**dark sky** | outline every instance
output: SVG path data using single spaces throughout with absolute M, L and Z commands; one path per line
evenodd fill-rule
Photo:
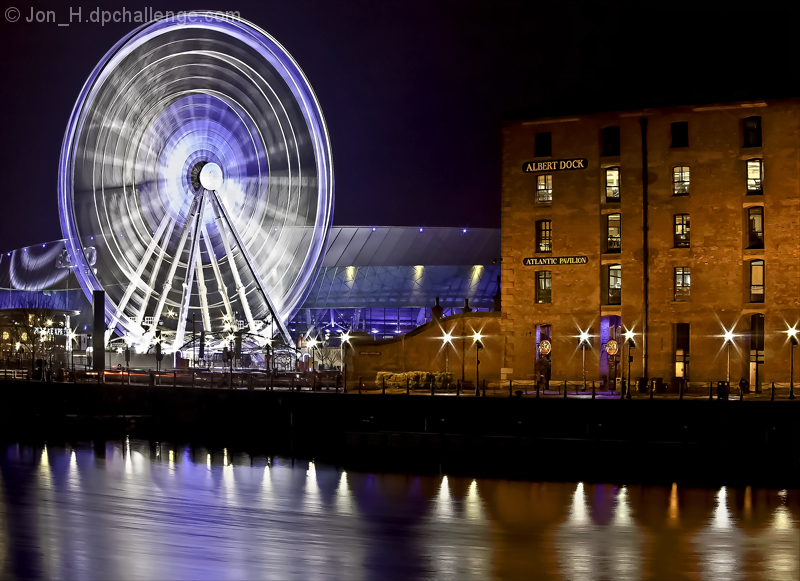
M 798 62 L 800 9 L 793 2 L 489 2 L 312 0 L 233 2 L 204 7 L 236 11 L 273 35 L 295 57 L 316 91 L 331 133 L 336 179 L 335 223 L 339 225 L 402 225 L 500 227 L 500 122 L 511 110 L 563 111 L 800 95 Z M 2 211 L 0 215 L 0 250 L 61 238 L 56 191 L 58 156 L 67 120 L 83 82 L 106 51 L 136 24 L 85 24 L 67 27 L 23 22 L 32 8 L 55 10 L 59 23 L 69 20 L 69 5 L 83 10 L 150 7 L 161 10 L 188 10 L 199 6 L 180 2 L 60 2 L 5 0 L 23 13 L 19 22 L 0 21 L 2 55 Z

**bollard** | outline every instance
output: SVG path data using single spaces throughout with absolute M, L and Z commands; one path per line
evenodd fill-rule
M 316 389 L 316 376 L 314 375 L 312 375 L 311 387 L 311 391 L 314 392 Z
M 773 380 L 772 384 L 771 393 L 771 401 L 774 401 L 775 397 L 775 383 Z
M 457 383 L 456 396 L 460 396 L 461 386 L 461 380 L 459 379 L 457 379 Z
M 152 370 L 148 369 L 149 381 L 149 386 L 154 388 L 155 384 L 155 375 Z
M 483 382 L 482 397 L 486 398 L 486 379 L 484 379 Z
M 173 387 L 176 387 L 177 385 L 177 372 L 175 371 L 173 371 Z
M 272 391 L 273 391 L 274 387 L 274 374 L 273 370 L 270 370 L 269 381 L 269 390 Z
M 743 386 L 741 382 L 740 383 L 740 401 L 744 401 L 744 395 Z
M 252 374 L 253 373 L 249 374 L 249 380 L 248 389 L 250 390 L 254 390 L 253 378 Z
M 563 398 L 566 399 L 567 397 L 567 393 L 568 389 L 567 380 L 565 380 L 564 383 L 564 391 Z
M 682 400 L 683 398 L 683 386 L 684 382 L 682 377 L 679 381 L 679 400 Z
M 713 382 L 711 381 L 709 381 L 709 401 L 713 400 Z
M 408 376 L 406 376 L 406 395 L 409 395 L 410 393 L 410 381 Z
M 513 397 L 513 380 L 509 380 L 509 397 Z
M 433 379 L 431 379 L 431 386 L 430 395 L 433 396 L 435 395 L 435 380 Z
M 650 384 L 650 390 L 649 399 L 651 400 L 653 399 L 653 395 L 655 382 L 651 379 Z
M 128 369 L 127 374 L 127 384 L 130 385 L 130 369 Z
M 290 391 L 294 391 L 294 382 L 295 376 L 293 375 L 291 375 L 290 382 Z
M 386 391 L 385 380 L 385 376 L 382 376 L 382 395 L 385 395 Z
M 361 394 L 362 384 L 362 376 L 359 376 L 358 381 L 358 394 Z
M 341 393 L 347 393 L 347 365 L 346 362 L 344 366 L 343 385 L 343 392 Z
M 536 386 L 536 396 L 537 400 L 539 398 L 540 384 L 538 380 L 537 379 Z
M 595 380 L 592 380 L 592 399 L 595 399 L 596 392 L 595 391 Z

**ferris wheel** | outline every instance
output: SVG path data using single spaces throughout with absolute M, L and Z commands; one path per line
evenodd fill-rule
M 179 350 L 184 343 L 187 321 L 194 314 L 208 332 L 234 323 L 266 341 L 278 332 L 292 346 L 286 322 L 305 300 L 324 257 L 333 210 L 334 184 L 329 137 L 319 104 L 304 74 L 287 51 L 268 34 L 251 23 L 216 12 L 193 12 L 178 20 L 166 19 L 145 24 L 125 37 L 104 56 L 85 83 L 70 118 L 61 151 L 58 188 L 61 225 L 75 274 L 85 292 L 106 290 L 106 327 L 140 348 L 152 344 L 158 321 L 168 311 L 178 320 L 170 350 Z

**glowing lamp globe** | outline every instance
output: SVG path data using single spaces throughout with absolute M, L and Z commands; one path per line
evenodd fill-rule
M 211 162 L 205 164 L 202 168 L 199 176 L 199 180 L 203 188 L 207 190 L 214 191 L 218 190 L 222 184 L 223 179 L 222 170 L 218 164 Z

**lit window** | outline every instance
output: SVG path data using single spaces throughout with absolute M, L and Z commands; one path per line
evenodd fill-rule
M 608 269 L 608 305 L 617 305 L 621 304 L 621 265 L 618 264 L 614 265 L 610 265 Z
M 552 252 L 552 239 L 551 220 L 541 220 L 537 222 L 536 235 L 536 252 Z
M 690 336 L 690 323 L 678 323 L 674 326 L 675 352 L 675 377 L 685 379 L 689 379 L 689 358 Z
M 27 332 L 23 332 L 21 335 L 21 340 L 23 341 L 27 341 L 28 339 L 28 337 Z
M 688 301 L 690 296 L 690 267 L 676 267 L 674 270 L 674 301 Z
M 607 234 L 606 253 L 619 253 L 621 250 L 621 215 L 617 213 L 607 215 Z
M 620 172 L 618 167 L 606 168 L 606 202 L 616 202 L 620 201 Z
M 750 262 L 750 303 L 764 303 L 764 287 L 765 269 L 763 260 L 754 260 Z
M 677 166 L 673 168 L 673 195 L 689 195 L 690 171 L 688 166 Z
M 4 341 L 9 339 L 9 335 L 8 331 L 4 331 L 2 336 Z
M 752 159 L 747 161 L 747 195 L 759 195 L 763 193 L 762 183 L 763 177 L 763 161 L 760 159 Z
M 753 117 L 748 117 L 743 120 L 744 147 L 762 147 L 761 116 L 751 116 Z
M 538 271 L 536 274 L 536 303 L 551 303 L 551 271 Z
M 674 216 L 674 248 L 686 248 L 690 247 L 690 214 L 678 214 Z
M 752 207 L 748 209 L 748 248 L 764 248 L 764 208 L 759 206 L 760 207 Z
M 537 183 L 536 202 L 540 204 L 547 204 L 552 203 L 552 175 L 539 175 L 537 178 Z

